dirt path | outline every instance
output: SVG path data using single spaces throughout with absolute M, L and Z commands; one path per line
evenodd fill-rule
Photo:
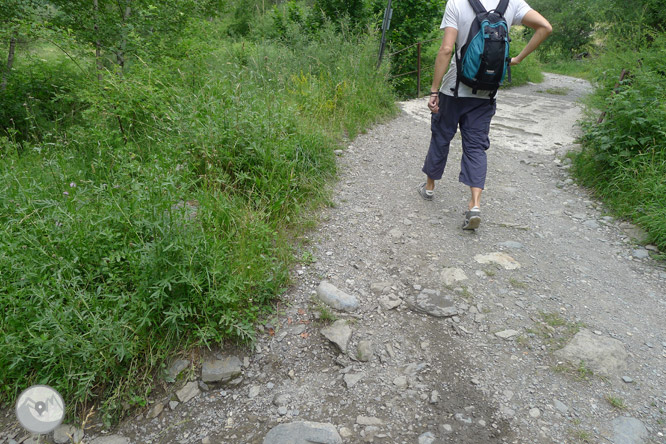
M 315 442 L 341 442 L 418 443 L 666 443 L 666 271 L 630 240 L 630 227 L 612 219 L 596 201 L 570 181 L 562 154 L 574 148 L 575 124 L 581 113 L 575 101 L 590 88 L 584 81 L 548 74 L 545 83 L 501 92 L 491 132 L 488 181 L 482 207 L 483 223 L 477 232 L 463 232 L 460 227 L 469 192 L 457 180 L 461 141 L 454 139 L 449 164 L 432 203 L 421 200 L 415 186 L 424 179 L 420 169 L 429 139 L 429 113 L 423 100 L 406 102 L 400 116 L 360 137 L 340 155 L 340 178 L 334 197 L 335 206 L 326 210 L 303 259 L 313 259 L 294 269 L 294 286 L 284 297 L 285 307 L 265 331 L 252 354 L 237 354 L 243 375 L 230 385 L 214 386 L 185 403 L 167 405 L 173 396 L 156 399 L 165 410 L 154 420 L 142 416 L 126 423 L 115 432 L 133 443 L 261 443 L 274 426 L 302 421 L 332 424 Z M 324 310 L 314 301 L 317 288 L 325 280 L 357 299 L 360 305 L 352 312 Z M 353 332 L 344 353 L 321 333 L 331 312 Z M 576 350 L 558 351 L 575 337 Z M 184 375 L 194 382 L 202 375 L 198 370 Z

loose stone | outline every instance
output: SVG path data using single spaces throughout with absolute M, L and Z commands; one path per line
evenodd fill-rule
M 369 340 L 363 340 L 358 343 L 357 349 L 357 358 L 359 361 L 366 362 L 370 361 L 373 355 L 372 344 Z
M 201 392 L 198 386 L 197 382 L 189 382 L 181 389 L 176 392 L 176 394 L 180 402 L 185 403 L 189 401 L 200 394 Z
M 227 382 L 235 378 L 240 375 L 242 370 L 241 368 L 242 364 L 239 358 L 235 356 L 227 357 L 221 360 L 205 361 L 202 366 L 202 381 L 207 383 L 208 382 Z
M 310 443 L 329 444 L 342 444 L 342 439 L 334 426 L 329 423 L 318 423 L 301 421 L 285 424 L 281 424 L 270 430 L 263 440 L 263 444 L 306 444 Z
M 324 303 L 335 309 L 345 311 L 353 311 L 357 309 L 359 305 L 357 298 L 352 295 L 350 295 L 339 289 L 329 282 L 325 281 L 322 281 L 316 291 L 318 298 Z
M 435 442 L 435 435 L 431 432 L 426 432 L 419 436 L 418 440 L 418 444 L 431 444 Z
M 337 320 L 331 325 L 322 329 L 321 330 L 321 334 L 336 345 L 343 353 L 346 351 L 348 343 L 352 335 L 352 331 L 348 324 L 346 320 Z
M 520 334 L 521 333 L 515 330 L 509 329 L 510 330 L 499 331 L 501 332 L 496 332 L 495 335 L 500 338 L 507 340 Z

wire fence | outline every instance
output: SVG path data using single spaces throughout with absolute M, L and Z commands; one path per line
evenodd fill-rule
M 424 44 L 430 43 L 434 41 L 439 40 L 439 38 L 429 39 L 431 40 L 420 41 L 415 43 L 411 45 L 389 54 L 389 58 L 399 54 L 411 49 L 415 47 L 417 48 L 417 54 L 416 69 L 411 71 L 396 74 L 390 77 L 392 79 L 398 78 L 410 75 L 416 74 L 417 80 L 417 97 L 420 98 L 421 96 L 422 53 L 422 48 Z

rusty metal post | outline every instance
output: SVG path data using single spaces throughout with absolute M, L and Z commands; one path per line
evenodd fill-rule
M 421 98 L 421 42 L 418 42 L 417 45 L 417 98 Z

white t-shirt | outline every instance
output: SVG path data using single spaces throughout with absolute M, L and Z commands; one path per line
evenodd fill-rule
M 458 30 L 456 41 L 457 50 L 460 57 L 460 49 L 466 43 L 472 22 L 477 17 L 473 9 L 468 0 L 448 0 L 446 6 L 444 16 L 440 28 L 452 27 Z M 520 24 L 526 13 L 532 9 L 524 0 L 510 0 L 504 16 L 509 27 Z M 453 96 L 456 80 L 456 62 L 455 55 L 453 55 L 449 69 L 443 79 L 440 91 L 445 94 Z M 489 98 L 491 92 L 479 90 L 474 94 L 469 86 L 459 83 L 458 96 L 463 97 Z M 480 0 L 485 9 L 489 11 L 496 8 L 499 4 L 499 0 Z

